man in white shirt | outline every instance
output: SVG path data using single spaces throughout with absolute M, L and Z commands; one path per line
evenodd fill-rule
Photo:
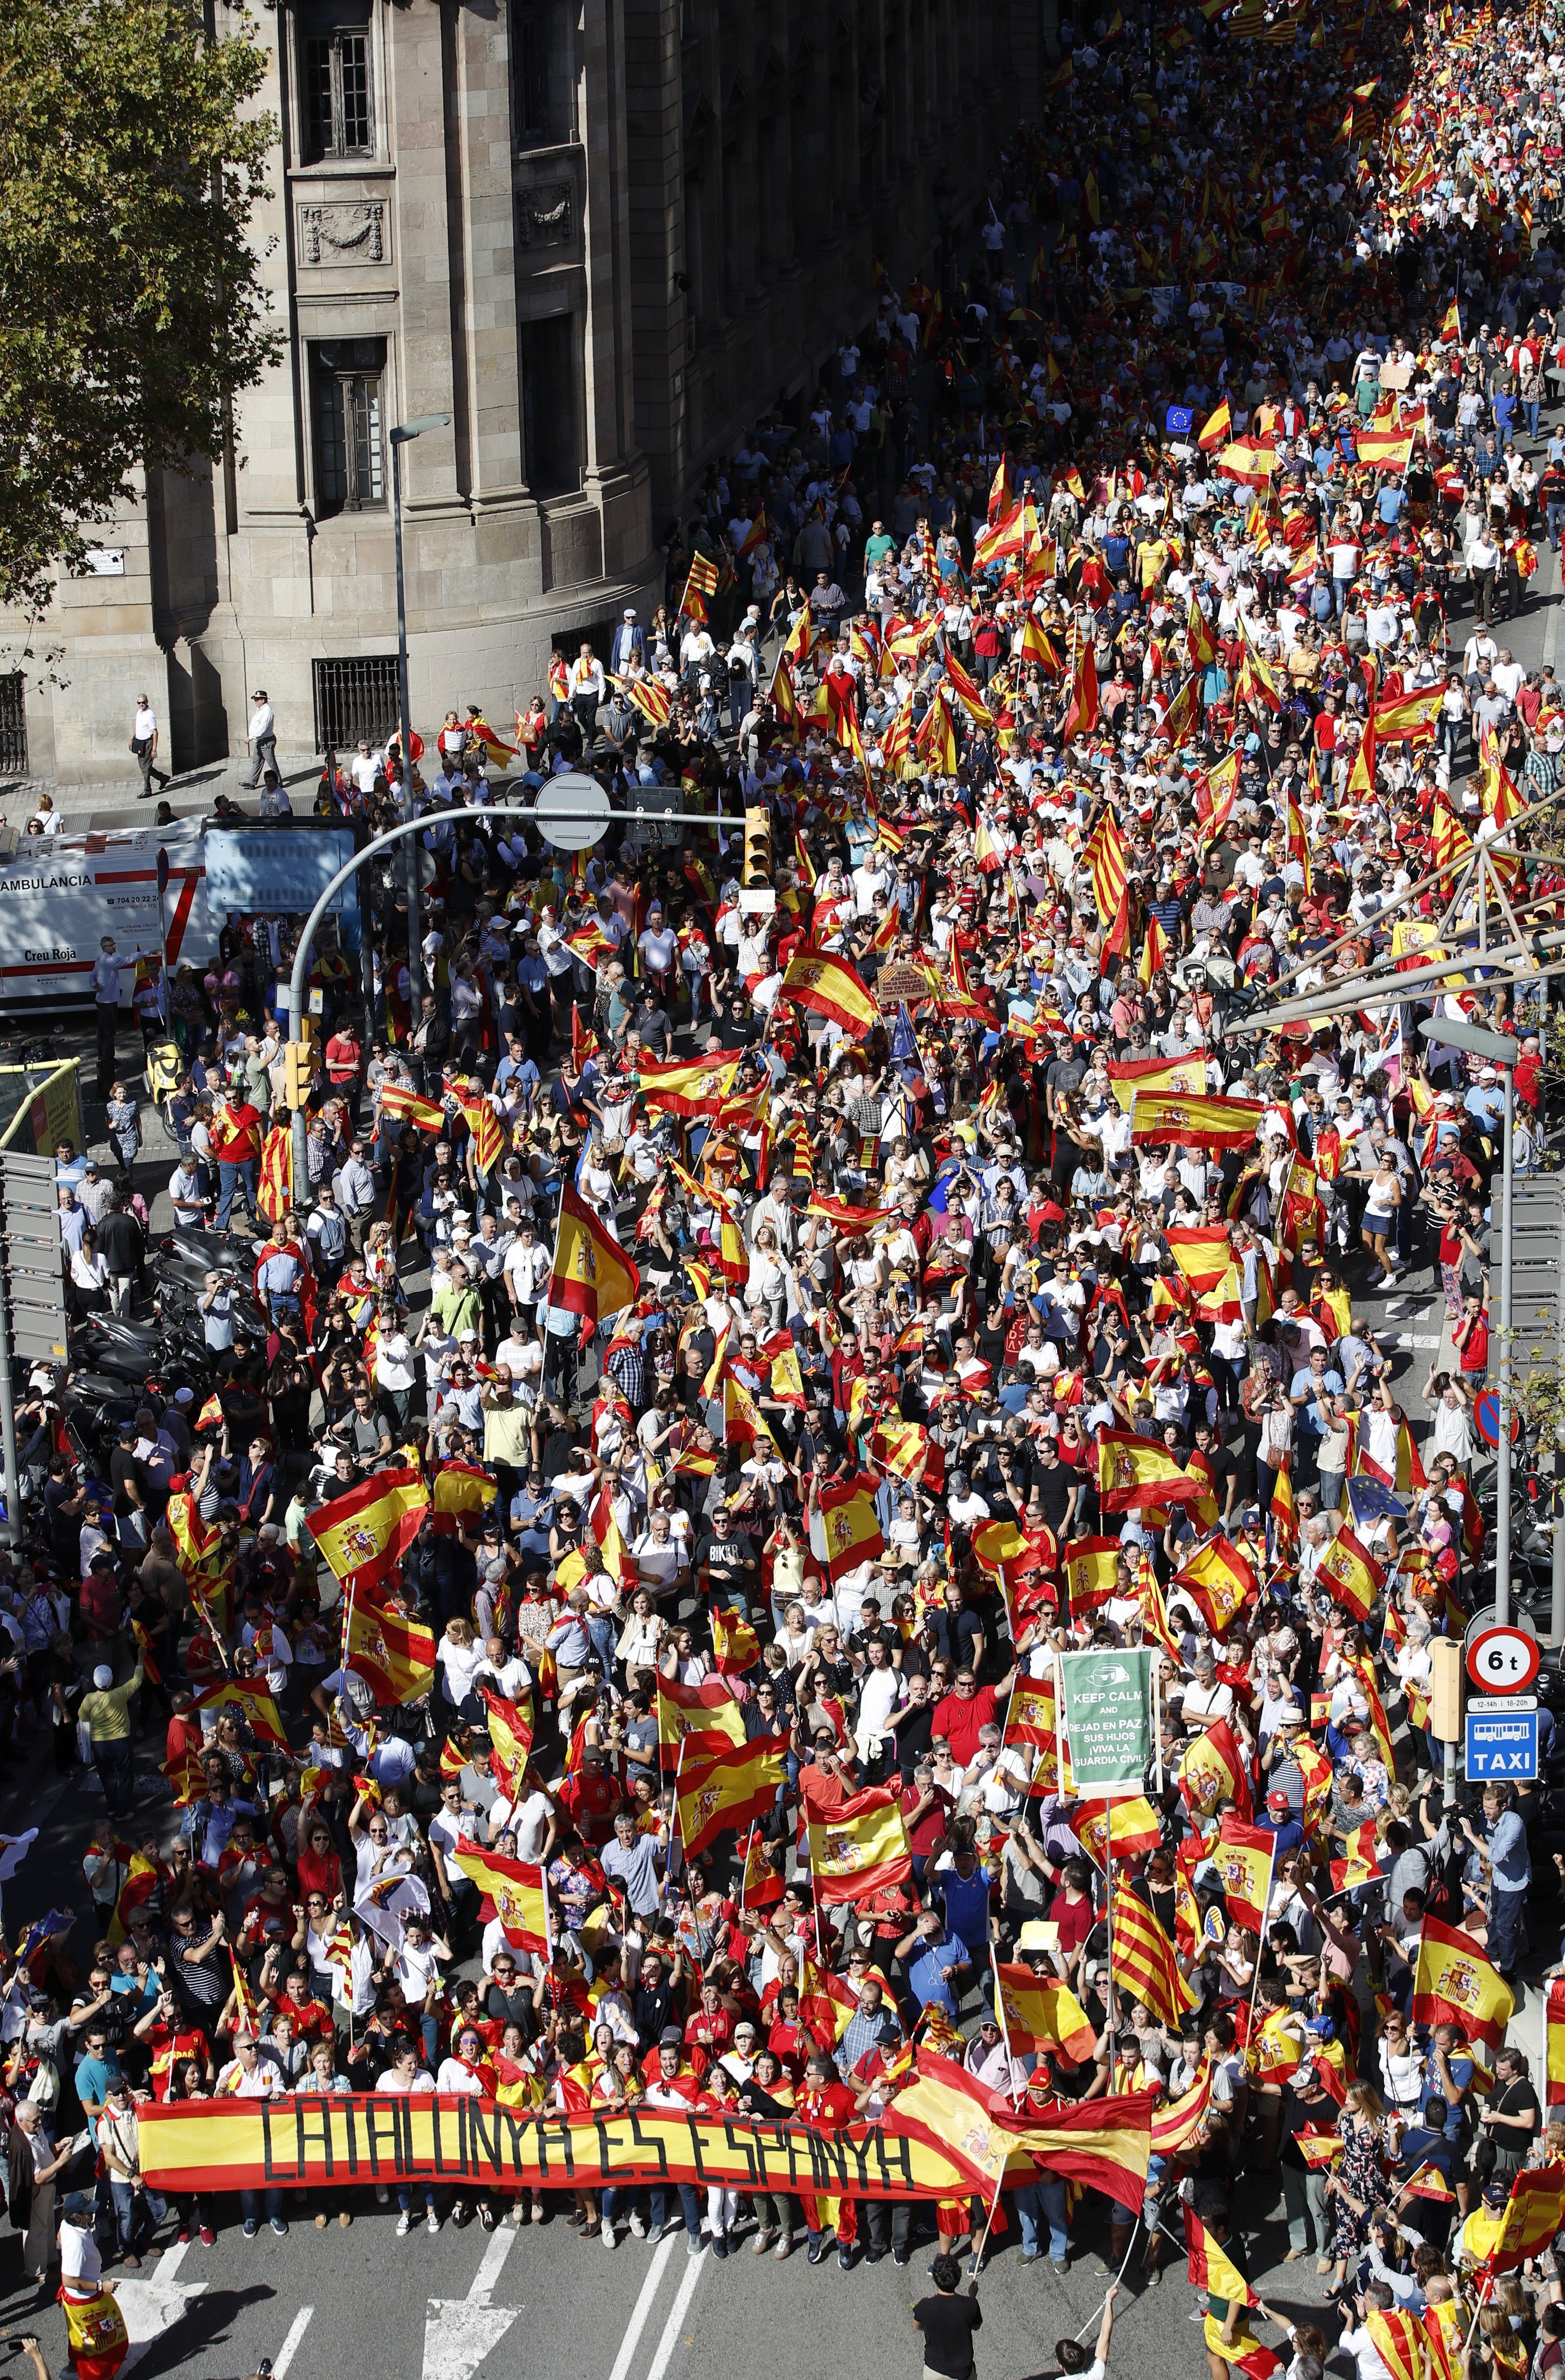
M 142 776 L 142 788 L 138 799 L 150 797 L 152 790 L 152 780 L 156 777 L 161 787 L 165 787 L 171 780 L 169 774 L 156 767 L 160 731 L 157 716 L 147 695 L 138 696 L 130 749 L 137 759 Z
M 577 658 L 570 666 L 569 682 L 571 703 L 585 738 L 590 741 L 595 735 L 598 710 L 605 697 L 605 681 L 602 668 L 594 656 L 590 643 L 584 640 L 580 647 Z
M 266 771 L 278 770 L 274 710 L 264 689 L 257 689 L 251 697 L 255 706 L 249 723 L 248 737 L 252 758 L 251 772 L 245 782 L 248 787 L 254 788 L 260 785 Z

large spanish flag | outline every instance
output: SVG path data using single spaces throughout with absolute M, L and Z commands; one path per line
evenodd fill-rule
M 1215 1722 L 1184 1748 L 1178 1781 L 1188 1808 L 1198 1816 L 1210 1817 L 1220 1801 L 1232 1799 L 1241 1816 L 1247 1821 L 1254 1815 L 1247 1766 L 1244 1751 L 1230 1723 L 1223 1718 Z
M 822 1796 L 818 1770 L 807 1767 L 800 1776 L 800 1795 L 807 1825 L 810 1873 L 817 1900 L 822 1907 L 854 1902 L 909 1878 L 912 1873 L 912 1860 L 898 1791 L 893 1787 L 871 1787 L 847 1796 Z
M 700 1853 L 724 1828 L 744 1828 L 773 1808 L 778 1790 L 787 1779 L 788 1735 L 762 1735 L 710 1755 L 697 1755 L 687 1746 L 676 1788 L 676 1814 L 682 1845 L 687 1858 Z
M 884 1551 L 884 1541 L 875 1499 L 878 1483 L 870 1474 L 859 1474 L 846 1480 L 831 1484 L 820 1491 L 818 1512 L 810 1516 L 810 1547 L 817 1559 L 826 1563 L 832 1580 Z
M 1414 443 L 1413 432 L 1387 429 L 1375 430 L 1365 428 L 1357 433 L 1357 455 L 1359 462 L 1366 467 L 1395 473 L 1405 473 L 1411 460 Z
M 480 1467 L 458 1460 L 446 1460 L 434 1479 L 431 1508 L 433 1526 L 440 1535 L 457 1536 L 459 1529 L 459 1515 L 465 1512 L 476 1513 L 496 1500 L 498 1483 L 493 1475 Z
M 1223 2246 L 1215 2240 L 1191 2204 L 1186 2204 L 1183 2211 L 1188 2258 L 1188 2278 L 1195 2289 L 1252 2309 L 1259 2304 L 1246 2278 L 1241 2274 Z
M 738 1057 L 724 1051 L 713 1057 L 663 1063 L 643 1059 L 637 1068 L 638 1087 L 649 1107 L 687 1117 L 715 1115 L 731 1090 L 740 1064 Z
M 1174 2028 L 1197 2006 L 1196 1998 L 1178 1968 L 1174 1949 L 1155 1916 L 1121 1876 L 1113 1883 L 1110 1905 L 1110 1962 L 1114 1980 L 1133 1998 L 1141 2001 L 1164 2024 Z
M 492 1769 L 507 1798 L 515 1803 L 521 1798 L 533 1734 L 531 1718 L 513 1701 L 486 1687 L 479 1688 L 487 1710 Z
M 1468 2039 L 1495 2053 L 1503 2044 L 1515 2004 L 1512 1992 L 1468 1934 L 1426 1915 L 1423 1923 L 1415 1969 L 1412 2013 L 1414 2023 L 1435 2025 L 1445 2022 L 1459 2024 Z
M 1137 1091 L 1133 1110 L 1133 1143 L 1144 1146 L 1189 1144 L 1213 1150 L 1250 1148 L 1266 1110 L 1260 1101 Z
M 716 1676 L 691 1687 L 659 1673 L 657 1712 L 662 1768 L 672 1772 L 678 1764 L 679 1746 L 688 1739 L 690 1755 L 710 1755 L 746 1742 L 744 1719 L 738 1700 L 725 1680 Z
M 1008 2103 L 1001 2102 L 1001 2122 L 1028 2156 L 1061 2178 L 1098 2190 L 1134 2216 L 1142 2210 L 1150 2159 L 1155 2095 L 1148 2093 L 1089 2099 L 1050 2109 L 1046 2122 L 1011 2118 Z
M 1144 1060 L 1107 1061 L 1107 1072 L 1115 1099 L 1124 1113 L 1130 1113 L 1138 1092 L 1163 1093 L 1183 1097 L 1204 1097 L 1207 1087 L 1207 1063 L 1204 1054 L 1171 1060 L 1156 1056 Z
M 1439 685 L 1375 703 L 1375 730 L 1377 746 L 1413 739 L 1432 732 L 1441 711 L 1447 681 Z
M 1259 1936 L 1265 1928 L 1275 1861 L 1277 1838 L 1269 1829 L 1258 1828 L 1241 1820 L 1232 1813 L 1224 1813 L 1211 1853 L 1220 1879 L 1227 1911 L 1231 1921 Z
M 1061 2048 L 1073 2064 L 1086 2063 L 1093 2054 L 1097 2033 L 1066 1984 L 1039 1975 L 1027 1966 L 998 1963 L 995 1970 L 1004 2030 L 1012 2051 L 1018 2054 L 1047 2048 Z
M 1242 1553 L 1221 1531 L 1187 1559 L 1170 1582 L 1170 1593 L 1183 1589 L 1205 1617 L 1214 1635 L 1221 1636 L 1233 1620 L 1257 1594 L 1257 1582 L 1254 1570 Z
M 1233 1261 L 1233 1251 L 1226 1223 L 1210 1226 L 1170 1229 L 1164 1235 L 1183 1276 L 1198 1293 L 1206 1294 L 1216 1289 Z
M 435 1637 L 431 1630 L 382 1602 L 374 1592 L 358 1588 L 349 1597 L 344 1642 L 344 1666 L 369 1682 L 378 1706 L 400 1706 L 429 1694 L 434 1681 Z
M 879 1009 L 867 986 L 850 965 L 812 944 L 806 944 L 795 953 L 784 974 L 778 997 L 838 1023 L 852 1035 L 867 1035 L 880 1021 Z
M 1557 1979 L 1547 1984 L 1546 2000 L 1546 2107 L 1552 2108 L 1565 2102 L 1565 1980 Z
M 1325 1581 L 1333 1600 L 1350 1611 L 1361 1625 L 1367 1621 L 1372 1607 L 1384 1585 L 1386 1573 L 1382 1566 L 1372 1558 L 1350 1526 L 1342 1526 L 1316 1564 L 1316 1577 Z
M 287 1737 L 275 1703 L 262 1679 L 227 1678 L 206 1688 L 194 1697 L 192 1707 L 196 1712 L 228 1709 L 249 1725 L 257 1742 L 287 1751 Z
M 1099 1500 L 1104 1512 L 1128 1512 L 1143 1506 L 1196 1502 L 1210 1492 L 1210 1479 L 1183 1470 L 1159 1440 L 1139 1437 L 1134 1433 L 1101 1428 L 1098 1439 Z
M 891 2102 L 885 2120 L 885 2131 L 933 2145 L 939 2143 L 952 2161 L 964 2168 L 972 2192 L 989 2199 L 1011 2165 L 1018 2180 L 1033 2178 L 1025 2149 L 1001 2119 L 995 2096 L 960 2064 L 920 2043 L 912 2066 Z
M 437 1136 L 443 1131 L 447 1121 L 443 1106 L 401 1086 L 386 1083 L 380 1086 L 378 1094 L 382 1114 L 415 1125 L 418 1129 Z
M 550 1304 L 598 1322 L 633 1304 L 641 1290 L 639 1270 L 578 1194 L 567 1184 L 563 1187 L 555 1248 L 548 1293 Z
M 1136 1796 L 1112 1802 L 1096 1798 L 1081 1802 L 1066 1822 L 1087 1855 L 1106 1874 L 1110 1857 L 1117 1860 L 1146 1855 L 1159 1848 L 1162 1840 L 1159 1823 L 1149 1803 L 1144 1797 Z
M 431 1500 L 422 1479 L 415 1469 L 382 1470 L 308 1516 L 306 1524 L 335 1578 L 372 1586 L 382 1584 L 416 1536 Z
M 504 1856 L 460 1835 L 452 1856 L 455 1864 L 492 1903 L 508 1942 L 516 1949 L 535 1952 L 547 1961 L 552 1955 L 546 1870 L 542 1866 Z

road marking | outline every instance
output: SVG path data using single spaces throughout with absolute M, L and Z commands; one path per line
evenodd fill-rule
M 297 2312 L 282 2346 L 273 2362 L 273 2380 L 285 2380 L 312 2317 L 314 2308 L 310 2305 L 303 2305 Z
M 160 2257 L 155 2273 L 146 2280 L 120 2279 L 114 2284 L 115 2298 L 126 2325 L 129 2347 L 119 2369 L 127 2373 L 166 2329 L 182 2318 L 191 2301 L 204 2291 L 206 2283 L 179 2284 L 176 2275 L 189 2252 L 190 2242 L 176 2243 Z
M 647 2380 L 662 2380 L 672 2360 L 682 2325 L 693 2298 L 707 2259 L 703 2257 L 690 2260 L 647 2375 Z
M 475 2277 L 464 2301 L 428 2299 L 422 2380 L 467 2380 L 505 2336 L 522 2309 L 492 2306 L 490 2299 L 517 2233 L 509 2224 L 491 2234 Z
M 655 2251 L 610 2376 L 610 2380 L 625 2380 L 675 2244 L 675 2235 L 671 2235 L 661 2242 Z M 692 2259 L 692 2270 L 697 2269 Z
M 1549 609 L 1543 649 L 1542 664 L 1546 667 L 1553 665 L 1556 656 L 1559 628 L 1561 600 L 1561 591 L 1565 587 L 1565 554 L 1555 556 L 1557 586 Z

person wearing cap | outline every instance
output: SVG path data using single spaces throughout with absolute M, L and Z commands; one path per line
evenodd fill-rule
M 102 1784 L 108 1817 L 116 1824 L 130 1818 L 136 1796 L 134 1756 L 128 1706 L 142 1683 L 144 1672 L 140 1658 L 131 1677 L 116 1687 L 112 1668 L 101 1663 L 93 1671 L 91 1691 L 81 1700 L 77 1718 L 89 1728 L 93 1763 Z
M 255 707 L 248 722 L 247 738 L 252 756 L 251 773 L 244 782 L 248 790 L 260 786 L 267 771 L 278 774 L 275 713 L 265 689 L 255 689 L 251 698 Z
M 1282 2262 L 1297 2261 L 1315 2248 L 1317 2274 L 1324 2276 L 1332 2270 L 1333 2200 L 1328 2189 L 1328 2171 L 1311 2166 L 1298 2145 L 1298 2135 L 1335 2130 L 1337 2112 L 1313 2059 L 1305 2056 L 1282 2087 L 1278 2127 L 1278 2163 L 1281 2177 L 1289 2241 Z
M 1267 1794 L 1264 1809 L 1257 1815 L 1256 1825 L 1275 1837 L 1275 1861 L 1279 1862 L 1302 1847 L 1304 1839 L 1303 1826 L 1293 1814 L 1288 1792 L 1280 1788 L 1275 1788 Z
M 637 625 L 637 614 L 635 606 L 626 606 L 611 641 L 609 669 L 614 676 L 624 676 L 635 670 L 644 669 L 647 662 L 646 632 Z
M 151 2238 L 164 2219 L 167 2208 L 162 2196 L 148 2188 L 141 2175 L 138 2116 L 127 2079 L 121 2073 L 107 2081 L 105 2101 L 93 2130 L 109 2183 L 121 2262 L 127 2269 L 140 2267 L 139 2244 Z

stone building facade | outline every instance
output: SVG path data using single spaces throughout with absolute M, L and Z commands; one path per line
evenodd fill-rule
M 996 143 L 1039 87 L 1041 0 L 269 0 L 257 17 L 270 66 L 260 101 L 282 128 L 270 193 L 253 228 L 285 355 L 237 411 L 232 452 L 216 470 L 152 473 L 134 511 L 103 531 L 92 574 L 65 584 L 33 643 L 54 654 L 54 686 L 6 674 L 18 624 L 0 619 L 0 771 L 88 783 L 124 773 L 136 696 L 148 692 L 164 720 L 164 761 L 179 769 L 242 754 L 251 691 L 265 686 L 276 710 L 284 764 L 392 723 L 396 646 L 390 428 L 422 414 L 452 418 L 400 449 L 413 720 L 428 737 L 447 706 L 480 702 L 498 726 L 542 684 L 550 652 L 659 600 L 663 534 L 705 468 L 782 390 L 798 390 L 873 310 L 872 259 L 904 276 L 975 216 Z M 208 0 L 216 36 L 230 29 L 228 0 Z

